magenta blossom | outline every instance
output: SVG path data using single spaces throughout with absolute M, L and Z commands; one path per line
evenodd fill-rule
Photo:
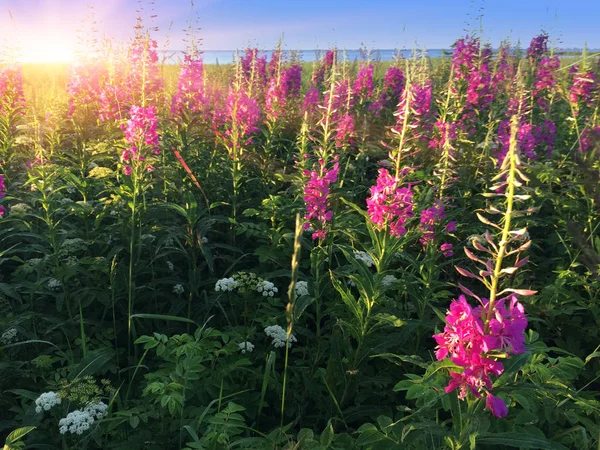
M 508 409 L 506 405 L 503 400 L 490 394 L 488 394 L 486 398 L 486 405 L 485 409 L 490 411 L 495 417 L 502 418 L 506 416 L 508 412 Z
M 305 188 L 303 199 L 306 204 L 306 213 L 304 217 L 305 221 L 304 228 L 307 229 L 314 225 L 315 230 L 312 235 L 313 240 L 324 240 L 327 234 L 325 228 L 328 222 L 330 222 L 333 216 L 333 211 L 329 210 L 330 204 L 328 200 L 330 188 L 330 185 L 337 181 L 339 169 L 339 164 L 336 160 L 332 169 L 328 170 L 323 167 L 321 176 L 317 171 L 305 171 L 303 175 L 310 177 Z M 323 166 L 324 162 L 319 160 L 319 165 Z
M 397 181 L 389 173 L 386 168 L 380 168 L 376 185 L 371 187 L 371 195 L 366 201 L 369 215 L 374 226 L 380 230 L 389 229 L 390 236 L 399 237 L 405 234 L 407 230 L 405 226 L 408 220 L 413 217 L 413 194 L 410 187 L 399 187 Z
M 176 94 L 173 97 L 170 111 L 174 114 L 182 113 L 184 111 L 199 111 L 203 109 L 205 100 L 204 93 L 204 82 L 203 75 L 204 73 L 203 62 L 201 58 L 193 59 L 189 55 L 185 55 L 180 70 Z
M 227 116 L 230 121 L 230 126 L 225 133 L 229 137 L 233 137 L 234 129 L 237 134 L 236 138 L 240 144 L 245 145 L 252 142 L 251 135 L 257 132 L 260 119 L 260 109 L 256 101 L 252 98 L 248 97 L 244 90 L 237 90 L 231 89 L 226 101 L 226 106 Z
M 361 103 L 365 100 L 370 99 L 373 94 L 373 65 L 369 64 L 368 66 L 362 65 L 357 75 L 353 88 L 353 93 L 355 97 L 359 98 Z
M 524 334 L 527 324 L 523 306 L 518 302 L 515 295 L 500 299 L 495 303 L 493 311 L 489 312 L 490 302 L 484 298 L 481 306 L 472 309 L 463 294 L 457 300 L 453 300 L 447 313 L 444 331 L 433 336 L 437 343 L 436 357 L 439 361 L 449 356 L 454 364 L 464 369 L 460 372 L 450 372 L 451 380 L 445 389 L 447 393 L 457 389 L 462 400 L 469 392 L 479 399 L 484 393 L 487 395 L 486 406 L 496 417 L 504 417 L 508 411 L 502 401 L 491 395 L 492 383 L 490 376 L 500 376 L 504 369 L 502 363 L 494 359 L 494 353 L 519 354 L 525 351 Z M 509 306 L 505 307 L 506 300 L 510 302 Z

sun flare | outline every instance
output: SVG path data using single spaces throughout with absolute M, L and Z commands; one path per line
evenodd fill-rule
M 67 63 L 73 61 L 75 52 L 71 41 L 67 39 L 58 39 L 54 38 L 46 39 L 40 38 L 24 43 L 19 59 L 23 62 L 28 63 Z

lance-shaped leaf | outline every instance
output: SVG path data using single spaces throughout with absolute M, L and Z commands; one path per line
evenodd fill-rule
M 483 223 L 490 226 L 497 228 L 497 229 L 501 230 L 501 227 L 491 221 L 481 214 L 477 212 L 476 214 L 479 220 Z
M 534 290 L 526 289 L 517 289 L 507 288 L 503 290 L 497 295 L 501 295 L 505 293 L 510 292 L 518 295 L 527 296 L 535 295 L 538 291 Z
M 457 271 L 462 275 L 469 278 L 473 278 L 478 280 L 483 281 L 482 278 L 465 269 L 461 268 L 457 266 L 454 266 Z

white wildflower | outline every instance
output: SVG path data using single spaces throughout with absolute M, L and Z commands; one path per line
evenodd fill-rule
M 287 336 L 287 332 L 281 326 L 277 325 L 273 325 L 265 328 L 264 330 L 265 334 L 273 339 L 272 343 L 276 348 L 280 348 L 286 345 Z M 297 342 L 297 340 L 293 334 L 290 334 L 288 344 L 289 348 L 293 342 Z
M 356 259 L 363 262 L 369 268 L 373 266 L 374 262 L 372 258 L 367 252 L 361 251 L 354 251 L 354 255 L 355 259 Z
M 15 340 L 16 342 L 17 335 L 17 331 L 15 328 L 11 328 L 7 330 L 0 336 L 0 344 L 5 345 L 12 344 Z
M 83 239 L 79 238 L 72 238 L 70 239 L 65 239 L 62 243 L 60 247 L 60 254 L 71 254 L 84 251 L 87 249 L 86 243 Z
M 47 392 L 41 394 L 35 401 L 36 407 L 35 409 L 38 414 L 44 411 L 49 411 L 53 406 L 60 405 L 62 401 L 55 392 L 51 391 Z
M 230 277 L 228 278 L 224 278 L 217 281 L 215 287 L 215 291 L 220 292 L 218 291 L 224 292 L 228 291 L 232 291 L 237 287 L 238 283 L 237 281 Z
M 201 243 L 204 244 L 208 244 L 209 241 L 208 238 L 204 237 L 201 238 Z
M 79 259 L 75 256 L 69 256 L 66 260 L 66 265 L 69 266 L 74 266 L 78 264 L 79 263 Z
M 27 204 L 23 203 L 19 203 L 12 206 L 11 205 L 10 212 L 14 215 L 22 215 L 27 213 L 31 211 L 31 209 Z
M 58 290 L 62 285 L 62 283 L 58 280 L 54 278 L 52 278 L 48 281 L 47 286 L 48 288 L 52 290 Z
M 184 293 L 184 288 L 182 284 L 176 284 L 173 288 L 172 292 L 179 295 Z
M 398 279 L 393 275 L 386 275 L 382 278 L 381 283 L 384 288 L 388 288 L 392 286 L 396 281 L 397 283 Z
M 274 283 L 271 282 L 266 280 L 263 280 L 258 283 L 256 288 L 257 292 L 261 293 L 265 297 L 270 296 L 268 297 L 273 297 L 277 292 L 278 294 L 278 288 L 275 287 Z
M 255 347 L 251 342 L 247 341 L 238 344 L 238 350 L 241 351 L 242 354 L 249 353 L 253 352 L 253 351 Z
M 294 288 L 295 294 L 296 297 L 300 297 L 302 296 L 309 295 L 308 285 L 308 281 L 297 281 Z
M 64 418 L 59 421 L 59 433 L 64 434 L 68 433 L 81 435 L 89 429 L 94 422 L 103 418 L 106 414 L 108 406 L 102 402 L 90 403 L 85 406 L 83 410 L 76 410 L 71 412 Z

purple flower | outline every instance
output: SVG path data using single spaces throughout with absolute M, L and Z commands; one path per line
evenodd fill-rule
M 230 89 L 226 102 L 226 113 L 230 122 L 229 127 L 226 132 L 226 136 L 232 137 L 235 128 L 237 135 L 237 139 L 242 146 L 251 143 L 251 135 L 257 132 L 260 119 L 260 109 L 256 101 L 248 96 L 244 90 L 240 90 Z
M 389 228 L 390 236 L 399 237 L 406 233 L 406 222 L 413 217 L 413 194 L 410 187 L 399 187 L 397 181 L 389 173 L 386 168 L 380 168 L 376 185 L 371 187 L 371 195 L 366 201 L 369 215 L 372 222 L 378 230 Z
M 508 408 L 507 407 L 503 400 L 488 393 L 486 400 L 486 404 L 485 409 L 490 411 L 495 417 L 502 418 L 506 416 L 508 412 Z
M 367 67 L 363 64 L 360 69 L 357 75 L 353 88 L 353 94 L 361 100 L 361 102 L 372 97 L 373 93 L 373 65 L 369 64 Z
M 205 98 L 204 93 L 203 62 L 201 58 L 193 59 L 188 55 L 185 55 L 181 66 L 176 93 L 173 97 L 170 111 L 174 114 L 180 114 L 184 111 L 199 111 L 204 109 Z
M 531 39 L 530 45 L 527 52 L 529 58 L 536 62 L 538 61 L 547 53 L 548 49 L 547 45 L 549 36 L 545 32 Z
M 339 170 L 339 164 L 336 160 L 332 169 L 328 170 L 323 167 L 324 161 L 318 161 L 322 168 L 322 176 L 316 171 L 305 171 L 304 175 L 309 177 L 305 190 L 303 198 L 306 205 L 305 222 L 304 226 L 306 230 L 311 227 L 311 220 L 314 225 L 316 230 L 312 236 L 313 240 L 324 240 L 326 236 L 327 232 L 325 228 L 328 222 L 330 222 L 333 216 L 333 211 L 328 210 L 330 204 L 328 200 L 330 185 L 336 182 Z

